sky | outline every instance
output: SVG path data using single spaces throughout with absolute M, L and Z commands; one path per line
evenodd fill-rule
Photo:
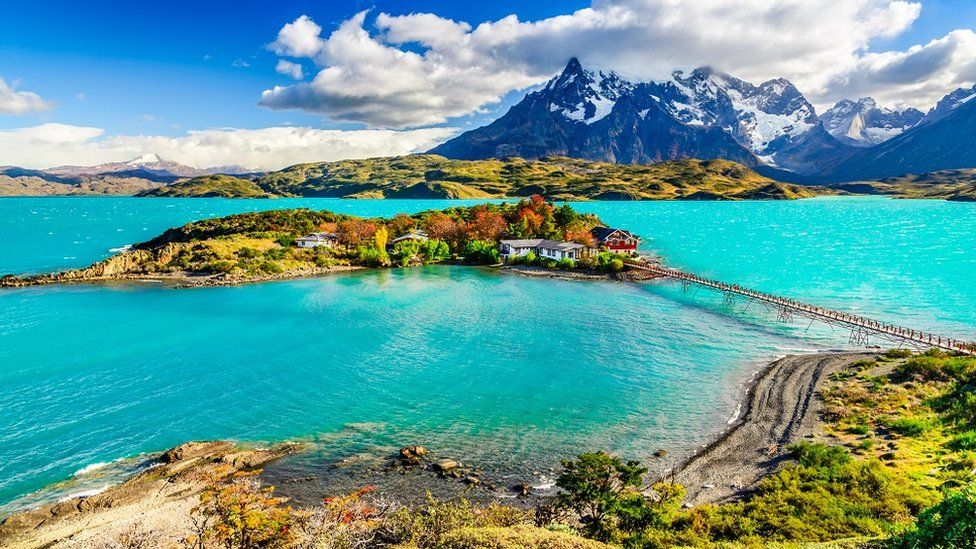
M 487 123 L 553 76 L 575 55 L 587 66 L 616 72 L 636 80 L 664 79 L 674 70 L 707 65 L 753 82 L 788 77 L 821 111 L 840 99 L 872 96 L 885 106 L 929 108 L 947 92 L 976 82 L 976 3 L 969 0 L 607 0 L 548 2 L 497 0 L 491 2 L 413 1 L 140 2 L 7 2 L 0 17 L 0 164 L 34 168 L 119 161 L 149 153 L 199 167 L 238 165 L 256 169 L 276 169 L 299 162 L 420 152 L 462 131 Z

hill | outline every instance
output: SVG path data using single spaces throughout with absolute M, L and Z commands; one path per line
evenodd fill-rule
M 555 199 L 568 200 L 597 199 L 603 200 L 788 199 L 810 197 L 825 191 L 782 183 L 760 175 L 743 165 L 723 160 L 702 161 L 690 159 L 647 165 L 601 163 L 563 157 L 549 157 L 534 161 L 517 158 L 472 161 L 448 159 L 437 155 L 416 155 L 401 157 L 365 159 L 297 165 L 250 180 L 231 176 L 194 178 L 146 192 L 141 196 L 257 196 L 259 192 L 266 195 L 359 198 L 435 198 L 458 199 L 521 197 L 539 194 Z
M 834 185 L 833 188 L 846 192 L 861 194 L 877 194 L 894 196 L 902 198 L 944 199 L 952 201 L 976 201 L 976 169 L 958 169 L 956 170 L 945 170 L 916 175 L 912 174 L 902 176 L 886 178 L 880 181 L 847 183 Z

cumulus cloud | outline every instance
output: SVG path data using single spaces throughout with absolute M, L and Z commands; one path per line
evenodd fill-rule
M 311 59 L 320 69 L 311 82 L 283 85 L 264 91 L 259 104 L 274 109 L 299 109 L 340 121 L 355 121 L 378 127 L 413 127 L 439 123 L 486 108 L 508 92 L 539 84 L 557 72 L 572 55 L 587 65 L 615 70 L 637 80 L 666 78 L 673 69 L 709 65 L 753 81 L 784 77 L 791 80 L 820 104 L 837 96 L 832 85 L 854 97 L 872 89 L 872 70 L 899 56 L 913 57 L 924 66 L 923 55 L 908 52 L 868 53 L 873 40 L 902 34 L 915 20 L 921 11 L 920 2 L 901 0 L 711 0 L 703 3 L 680 0 L 594 0 L 590 7 L 567 14 L 534 21 L 523 21 L 514 15 L 474 26 L 426 12 L 403 15 L 377 14 L 370 23 L 367 11 L 354 15 L 325 37 L 320 26 L 305 15 L 284 26 L 269 48 L 282 56 Z M 966 82 L 965 66 L 976 58 L 967 48 L 959 46 L 966 31 L 958 31 L 942 39 L 955 43 L 955 56 L 937 55 L 935 46 L 918 46 L 930 56 L 927 63 L 946 67 L 937 86 L 942 94 Z M 921 106 L 933 103 L 933 93 L 919 89 L 919 76 L 931 71 L 928 65 L 911 70 L 907 59 L 901 70 L 889 70 L 888 85 L 906 95 L 901 102 Z
M 32 92 L 15 90 L 12 86 L 8 85 L 4 79 L 0 77 L 0 114 L 5 114 L 20 115 L 40 111 L 47 110 L 53 107 L 52 103 L 43 99 L 37 94 Z
M 901 106 L 930 105 L 938 101 L 949 90 L 976 82 L 976 33 L 969 29 L 953 31 L 943 38 L 933 40 L 926 44 L 914 46 L 903 52 L 870 53 L 865 55 L 854 65 L 832 76 L 826 86 L 827 96 L 833 99 L 857 96 L 871 95 L 882 103 Z
M 302 65 L 282 59 L 279 59 L 275 68 L 278 73 L 289 76 L 296 80 L 302 80 L 304 77 Z
M 107 135 L 99 128 L 50 123 L 31 127 L 0 131 L 0 165 L 10 164 L 28 168 L 44 168 L 61 165 L 87 165 L 127 160 L 148 153 L 154 153 L 164 158 L 200 168 L 230 165 L 238 165 L 257 170 L 279 169 L 296 163 L 407 154 L 426 150 L 457 133 L 454 128 L 433 128 L 403 131 L 389 130 L 327 130 L 304 127 L 272 127 L 252 130 L 242 129 L 213 129 L 189 132 L 179 137 Z

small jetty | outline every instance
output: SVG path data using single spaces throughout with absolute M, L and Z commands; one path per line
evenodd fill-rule
M 691 284 L 722 292 L 728 305 L 732 305 L 737 297 L 759 302 L 777 311 L 778 320 L 792 323 L 796 315 L 851 330 L 850 341 L 851 345 L 868 346 L 871 338 L 878 337 L 919 350 L 933 348 L 976 356 L 976 342 L 964 341 L 941 335 L 899 326 L 844 312 L 817 306 L 791 299 L 699 276 L 688 272 L 666 267 L 656 261 L 632 260 L 626 263 L 631 268 L 652 273 L 658 276 L 678 280 L 687 291 Z

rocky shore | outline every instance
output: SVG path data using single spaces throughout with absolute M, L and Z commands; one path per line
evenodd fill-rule
M 9 517 L 0 524 L 0 547 L 99 547 L 128 528 L 152 528 L 155 534 L 176 540 L 190 528 L 190 511 L 198 502 L 200 494 L 211 479 L 257 468 L 284 456 L 302 451 L 303 445 L 288 443 L 265 449 L 245 448 L 231 442 L 190 442 L 161 454 L 150 467 L 134 477 L 97 495 L 70 499 Z M 771 364 L 756 376 L 751 383 L 738 420 L 711 444 L 684 462 L 670 477 L 687 488 L 686 506 L 727 501 L 744 496 L 763 478 L 778 469 L 786 458 L 786 447 L 794 442 L 823 436 L 819 429 L 821 405 L 817 393 L 830 376 L 857 361 L 875 357 L 878 353 L 852 352 L 833 352 L 785 357 Z M 400 467 L 425 469 L 451 482 L 474 486 L 484 482 L 475 471 L 451 459 L 431 457 L 423 446 L 406 446 L 392 459 Z
M 150 528 L 157 541 L 169 540 L 176 543 L 192 530 L 190 510 L 199 503 L 199 495 L 211 481 L 229 477 L 239 472 L 255 469 L 271 461 L 303 449 L 300 444 L 286 443 L 267 448 L 250 448 L 224 441 L 186 443 L 159 455 L 147 469 L 128 480 L 95 495 L 68 499 L 9 517 L 0 524 L 0 546 L 8 548 L 72 547 L 91 548 L 111 546 L 119 537 L 136 528 Z
M 822 404 L 817 395 L 830 376 L 857 361 L 876 357 L 878 353 L 838 352 L 788 356 L 774 362 L 757 375 L 751 383 L 739 416 L 735 423 L 712 443 L 684 462 L 673 476 L 674 481 L 686 487 L 686 505 L 722 502 L 744 496 L 764 477 L 776 471 L 787 457 L 786 447 L 801 440 L 815 439 L 823 434 L 819 430 Z

